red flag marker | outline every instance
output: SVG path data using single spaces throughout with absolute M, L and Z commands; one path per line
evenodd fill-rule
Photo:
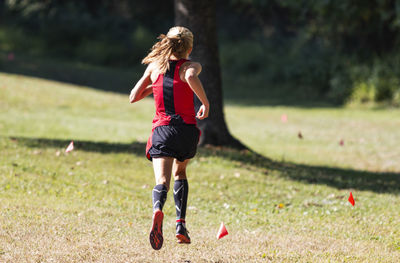
M 342 138 L 339 143 L 340 146 L 344 146 L 344 140 Z
M 352 193 L 351 191 L 348 199 L 348 200 L 352 205 L 353 207 L 355 205 L 355 201 L 353 197 Z
M 284 123 L 286 123 L 288 119 L 286 114 L 282 114 L 284 115 L 281 115 L 281 121 Z
M 220 239 L 229 234 L 228 233 L 228 232 L 223 222 L 221 222 L 221 225 L 217 234 L 217 239 Z
M 67 153 L 71 152 L 74 148 L 74 144 L 72 140 L 66 149 L 65 152 Z

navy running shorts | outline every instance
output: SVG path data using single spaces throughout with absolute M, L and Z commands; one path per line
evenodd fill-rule
M 194 125 L 189 125 L 169 125 L 159 126 L 155 128 L 149 140 L 149 146 L 146 155 L 149 160 L 152 160 L 152 158 L 163 157 L 172 157 L 176 159 L 181 162 L 194 157 L 196 153 L 200 135 L 200 130 Z

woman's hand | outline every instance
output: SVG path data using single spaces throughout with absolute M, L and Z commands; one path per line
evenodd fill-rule
M 207 106 L 203 104 L 204 105 L 201 105 L 197 113 L 196 117 L 200 120 L 202 120 L 208 117 L 209 111 L 209 106 Z

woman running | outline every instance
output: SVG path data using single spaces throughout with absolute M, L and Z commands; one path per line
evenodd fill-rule
M 154 44 L 149 54 L 143 59 L 142 64 L 149 64 L 143 75 L 132 90 L 130 96 L 130 102 L 134 103 L 153 93 L 156 111 L 153 121 L 152 130 L 146 149 L 146 156 L 153 164 L 156 184 L 152 192 L 153 208 L 152 225 L 149 238 L 152 247 L 157 250 L 161 248 L 163 243 L 162 225 L 164 216 L 162 210 L 169 190 L 171 175 L 172 173 L 175 181 L 173 192 L 176 210 L 176 237 L 178 243 L 190 243 L 190 238 L 186 229 L 185 221 L 188 193 L 189 188 L 186 173 L 186 167 L 190 159 L 195 156 L 200 134 L 196 124 L 196 118 L 201 120 L 208 117 L 209 109 L 209 103 L 201 82 L 198 77 L 202 69 L 201 64 L 187 60 L 193 48 L 193 35 L 191 31 L 184 27 L 177 26 L 170 29 L 167 34 L 158 36 L 159 41 Z M 194 93 L 202 103 L 196 115 L 194 105 Z

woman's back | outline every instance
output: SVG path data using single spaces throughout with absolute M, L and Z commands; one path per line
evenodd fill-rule
M 153 128 L 163 125 L 197 124 L 196 123 L 194 104 L 194 95 L 193 91 L 188 84 L 181 79 L 181 66 L 189 60 L 184 59 L 178 60 L 169 60 L 169 69 L 163 74 L 159 74 L 152 86 L 154 97 L 156 110 L 156 114 L 153 121 Z

